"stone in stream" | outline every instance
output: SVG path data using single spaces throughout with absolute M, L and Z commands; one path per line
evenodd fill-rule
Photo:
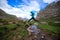
M 34 24 L 28 27 L 27 30 L 29 33 L 29 35 L 34 35 L 35 38 L 38 33 L 39 33 L 38 30 L 37 25 L 38 27 L 38 23 L 34 23 Z

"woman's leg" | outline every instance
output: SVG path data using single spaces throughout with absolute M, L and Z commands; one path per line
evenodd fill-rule
M 29 20 L 28 22 L 29 22 L 34 18 L 32 18 L 30 19 Z

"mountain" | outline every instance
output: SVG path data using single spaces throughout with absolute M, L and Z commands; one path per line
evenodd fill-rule
M 38 13 L 37 18 L 39 20 L 43 19 L 47 19 L 52 18 L 60 20 L 60 1 L 56 2 L 54 2 L 48 5 L 45 10 L 42 10 Z
M 0 25 L 3 25 L 12 23 L 16 23 L 17 21 L 17 17 L 14 15 L 8 14 L 2 10 L 0 8 Z
M 0 18 L 16 18 L 16 16 L 14 15 L 7 14 L 7 13 L 0 9 Z

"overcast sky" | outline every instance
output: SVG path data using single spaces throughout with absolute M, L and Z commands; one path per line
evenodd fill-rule
M 26 18 L 30 19 L 31 18 L 30 14 L 31 16 L 30 12 L 33 11 L 37 11 L 34 13 L 37 14 L 40 10 L 44 10 L 47 5 L 53 2 L 56 2 L 58 0 L 0 0 L 0 9 L 4 10 L 6 13 L 12 14 L 17 16 L 18 17 Z M 35 16 L 36 16 L 37 15 L 35 15 Z

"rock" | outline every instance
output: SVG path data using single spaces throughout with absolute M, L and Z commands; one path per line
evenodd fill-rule
M 40 11 L 37 16 L 36 19 L 41 20 L 39 19 L 44 19 L 52 17 L 56 17 L 58 14 L 59 11 L 60 13 L 59 9 L 60 11 L 60 1 L 56 2 L 54 2 L 48 5 L 45 10 L 40 10 Z

